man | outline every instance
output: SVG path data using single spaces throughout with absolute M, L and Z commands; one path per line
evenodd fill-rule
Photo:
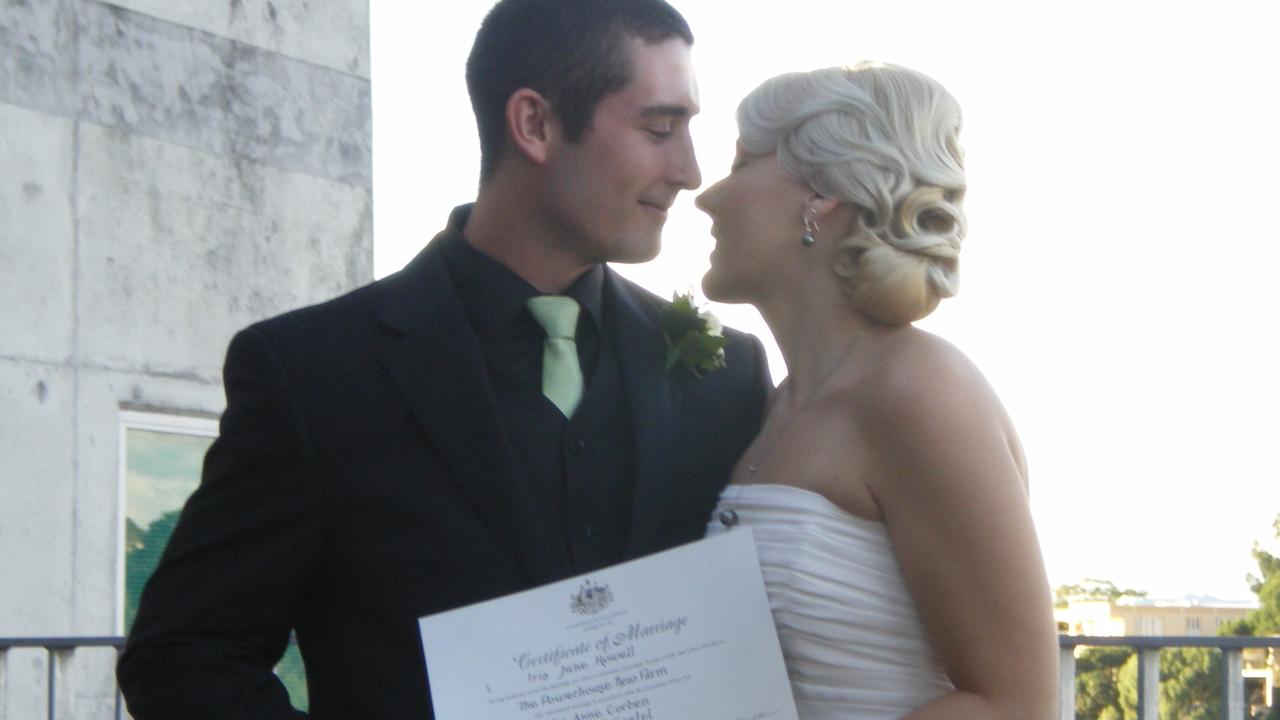
M 233 338 L 223 371 L 228 401 L 219 438 L 207 456 L 202 484 L 186 506 L 162 562 L 145 591 L 117 676 L 135 718 L 280 718 L 300 716 L 271 670 L 294 632 L 307 669 L 312 718 L 431 718 L 428 684 L 416 618 L 542 584 L 698 538 L 735 461 L 758 429 L 769 378 L 758 341 L 730 331 L 724 367 L 701 375 L 666 368 L 661 319 L 671 306 L 618 277 L 603 263 L 645 261 L 656 254 L 667 209 L 679 191 L 701 183 L 687 124 L 699 107 L 689 59 L 692 37 L 682 17 L 662 0 L 502 0 L 484 21 L 468 63 L 468 80 L 482 140 L 482 183 L 475 205 L 456 209 L 447 226 L 403 271 L 332 301 L 258 323 Z M 528 300 L 549 294 L 578 312 L 565 337 L 546 331 Z

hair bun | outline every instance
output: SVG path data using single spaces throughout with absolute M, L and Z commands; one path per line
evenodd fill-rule
M 932 290 L 930 265 L 934 262 L 926 256 L 901 250 L 881 240 L 877 234 L 864 230 L 858 234 L 845 240 L 840 249 L 840 257 L 833 269 L 845 280 L 844 289 L 854 307 L 860 312 L 879 322 L 891 325 L 903 325 L 924 317 L 934 310 L 942 297 Z
M 932 291 L 941 298 L 954 296 L 958 290 L 958 260 L 962 242 L 967 230 L 965 216 L 959 206 L 948 199 L 946 190 L 935 186 L 923 186 L 912 191 L 898 204 L 891 236 L 885 240 L 900 250 L 930 258 L 929 280 Z
M 900 249 L 940 258 L 954 258 L 958 256 L 965 229 L 965 217 L 957 207 L 947 200 L 943 189 L 933 186 L 926 186 L 913 189 L 898 205 L 893 229 L 894 243 Z

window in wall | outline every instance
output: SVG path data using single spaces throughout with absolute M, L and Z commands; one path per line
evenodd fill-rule
M 1186 634 L 1189 636 L 1198 636 L 1201 634 L 1200 629 L 1200 618 L 1196 617 L 1188 618 L 1186 622 Z
M 1142 617 L 1140 621 L 1140 635 L 1147 636 L 1158 636 L 1163 634 L 1162 621 L 1160 618 L 1150 617 Z
M 217 433 L 217 422 L 210 418 L 122 411 L 120 419 L 121 509 L 121 532 L 123 548 L 122 588 L 117 621 L 119 631 L 127 633 L 136 614 L 137 602 L 143 586 L 155 568 L 185 501 L 198 485 L 204 455 Z
M 168 541 L 183 505 L 199 484 L 204 456 L 218 433 L 217 421 L 211 418 L 128 411 L 121 411 L 119 443 L 120 473 L 120 540 L 122 548 L 117 576 L 120 580 L 117 620 L 118 631 L 123 635 L 131 628 L 142 589 L 154 570 Z M 308 705 L 304 669 L 296 645 L 291 645 L 276 670 L 289 692 L 294 705 L 304 711 Z

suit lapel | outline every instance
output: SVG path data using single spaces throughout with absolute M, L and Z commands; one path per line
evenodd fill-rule
M 519 478 L 513 455 L 497 419 L 496 402 L 477 340 L 438 251 L 437 242 L 431 244 L 389 284 L 388 296 L 377 318 L 386 331 L 378 347 L 379 358 L 425 431 L 431 445 L 441 454 L 463 492 L 467 494 L 491 531 L 523 567 L 534 584 L 569 575 L 569 558 L 553 549 L 550 536 Z
M 624 555 L 628 559 L 646 554 L 656 548 L 665 508 L 672 496 L 680 453 L 681 426 L 679 420 L 680 392 L 662 363 L 664 343 L 657 313 L 640 294 L 628 287 L 612 270 L 607 270 L 604 291 L 609 295 L 617 350 L 632 421 L 636 455 L 635 486 L 630 534 Z

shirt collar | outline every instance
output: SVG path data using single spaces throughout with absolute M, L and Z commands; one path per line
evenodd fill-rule
M 467 313 L 482 341 L 495 342 L 519 338 L 532 332 L 540 336 L 542 332 L 526 309 L 527 300 L 541 293 L 518 274 L 471 245 L 462 234 L 470 213 L 470 206 L 463 206 L 454 210 L 449 219 L 448 232 L 442 238 L 441 252 Z M 595 264 L 581 275 L 562 293 L 576 300 L 597 329 L 604 328 L 602 304 L 604 264 Z

